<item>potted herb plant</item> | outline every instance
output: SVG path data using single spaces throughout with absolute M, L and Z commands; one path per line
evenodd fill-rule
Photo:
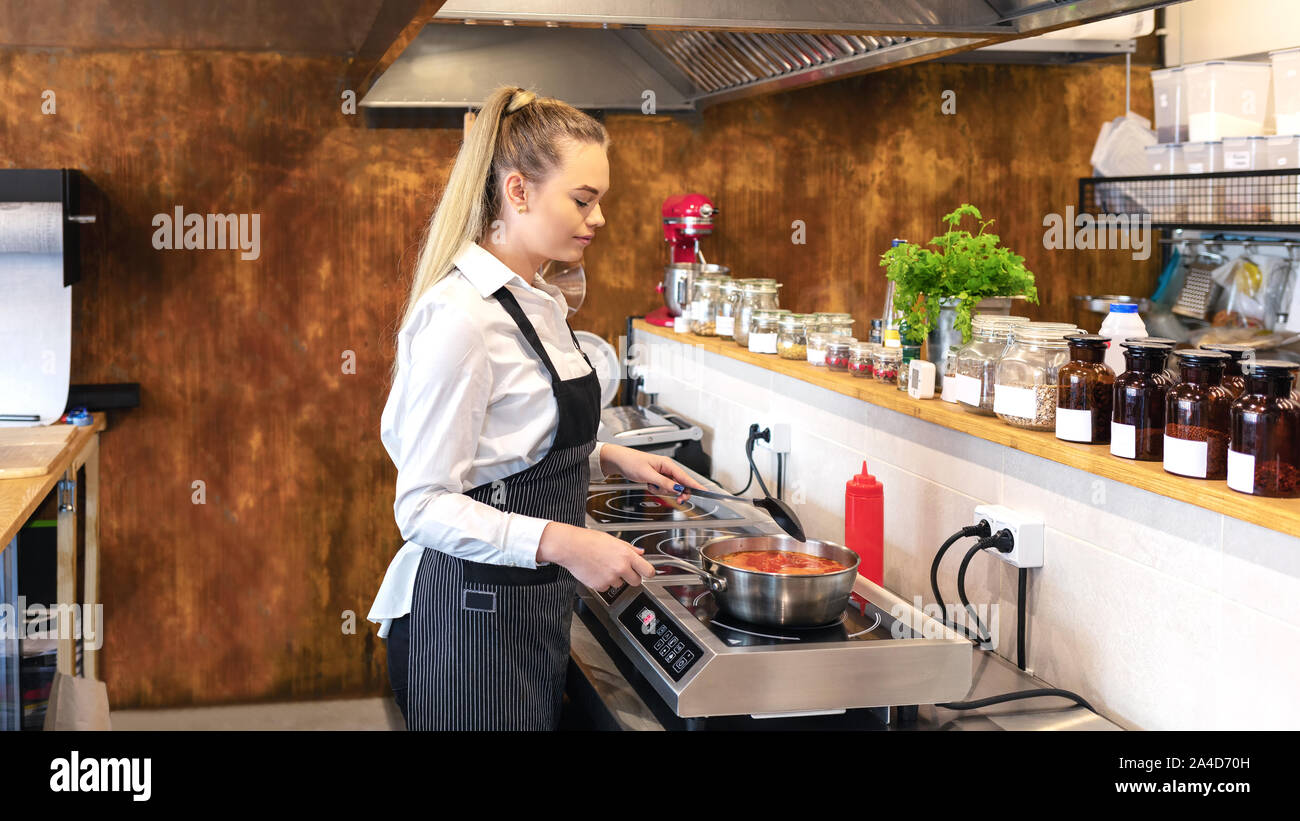
M 976 206 L 966 203 L 942 218 L 950 230 L 927 243 L 936 250 L 910 243 L 899 244 L 882 255 L 881 264 L 894 287 L 893 307 L 902 318 L 907 344 L 919 344 L 929 338 L 928 357 L 941 375 L 948 348 L 957 344 L 957 333 L 963 345 L 971 339 L 972 312 L 981 301 L 994 297 L 1022 297 L 1036 305 L 1038 301 L 1033 274 L 1023 265 L 1025 258 L 1000 245 L 1000 237 L 987 231 L 993 220 L 984 220 Z M 967 215 L 978 221 L 978 232 L 973 234 L 958 227 Z

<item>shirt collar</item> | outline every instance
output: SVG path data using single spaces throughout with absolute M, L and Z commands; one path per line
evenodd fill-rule
M 454 264 L 485 299 L 491 296 L 501 287 L 513 279 L 517 279 L 526 284 L 525 280 L 476 242 L 471 242 L 466 245 L 454 260 Z

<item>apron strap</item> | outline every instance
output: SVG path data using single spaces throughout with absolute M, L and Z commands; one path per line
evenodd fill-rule
M 522 310 L 513 294 L 503 284 L 494 294 L 497 300 L 510 315 L 530 345 L 542 361 L 552 379 L 553 387 L 562 382 L 551 360 L 545 351 L 535 329 Z

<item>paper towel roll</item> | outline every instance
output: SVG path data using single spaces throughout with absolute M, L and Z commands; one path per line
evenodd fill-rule
M 55 423 L 66 407 L 70 379 L 71 287 L 63 285 L 62 205 L 58 203 L 0 203 L 0 350 L 5 351 L 0 363 L 0 415 L 38 415 L 39 421 L 0 421 L 0 427 Z

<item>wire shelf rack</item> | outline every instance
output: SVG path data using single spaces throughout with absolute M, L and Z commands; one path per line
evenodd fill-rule
M 1300 169 L 1122 177 L 1093 177 L 1079 179 L 1080 213 L 1096 216 L 1108 214 L 1149 215 L 1153 226 L 1164 228 L 1183 228 L 1203 230 L 1251 230 L 1300 231 Z

